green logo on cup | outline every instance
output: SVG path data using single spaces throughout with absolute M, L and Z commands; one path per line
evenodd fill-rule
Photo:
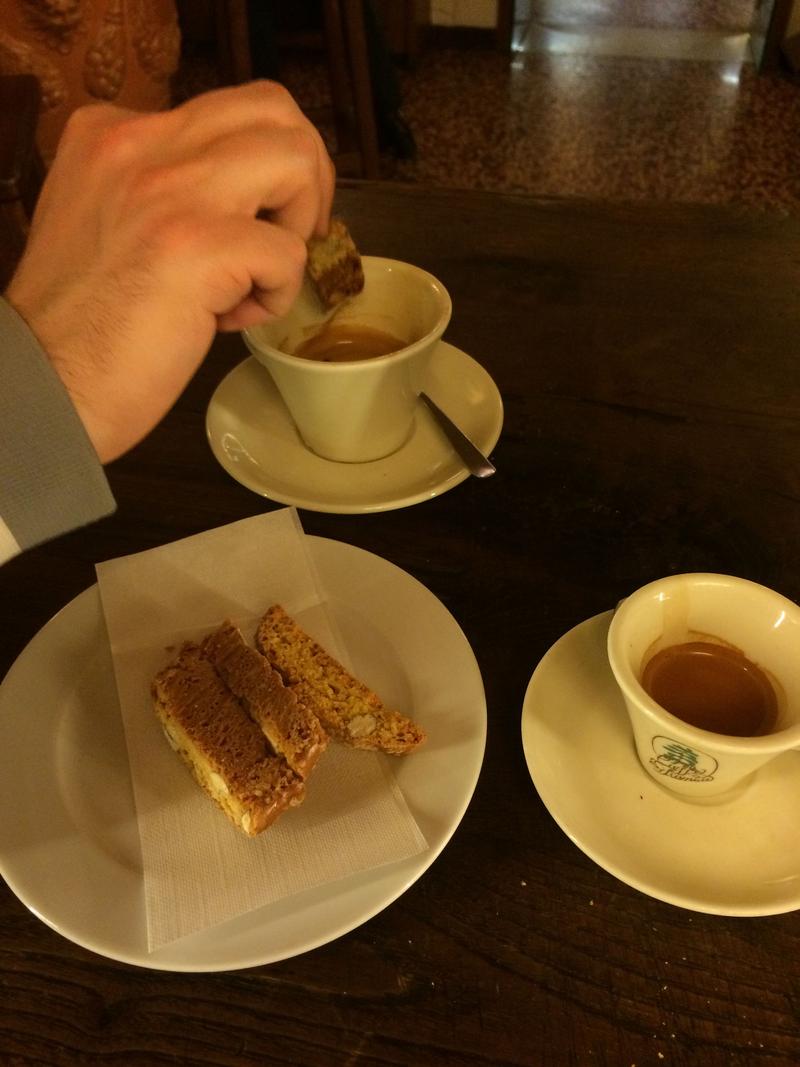
M 705 782 L 713 781 L 718 765 L 717 760 L 682 743 L 663 736 L 655 736 L 652 740 L 652 746 L 656 756 L 649 761 L 652 767 L 659 773 L 669 778 L 682 781 Z

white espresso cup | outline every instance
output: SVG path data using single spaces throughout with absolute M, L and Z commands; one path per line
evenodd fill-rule
M 747 779 L 764 764 L 788 750 L 800 748 L 800 607 L 777 592 L 742 578 L 709 573 L 688 573 L 662 578 L 639 589 L 620 603 L 609 626 L 608 653 L 610 665 L 627 707 L 639 760 L 646 771 L 660 784 L 687 799 L 705 800 L 746 784 Z M 645 667 L 657 652 L 690 642 L 721 644 L 735 658 L 740 652 L 775 693 L 774 718 L 767 732 L 754 736 L 736 736 L 699 727 L 681 719 L 654 700 L 642 684 Z
M 321 457 L 340 462 L 364 462 L 382 458 L 400 449 L 411 436 L 428 362 L 451 318 L 451 300 L 443 285 L 434 276 L 415 266 L 386 258 L 363 256 L 362 261 L 365 279 L 363 291 L 332 312 L 322 306 L 308 277 L 299 296 L 286 316 L 243 331 L 244 341 L 255 358 L 268 370 L 306 446 Z M 334 315 L 337 331 L 348 327 L 376 329 L 401 341 L 397 350 L 388 354 L 346 362 L 327 362 L 294 355 L 297 348 L 330 322 Z

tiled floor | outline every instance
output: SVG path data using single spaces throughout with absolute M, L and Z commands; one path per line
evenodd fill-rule
M 740 59 L 747 52 L 750 27 L 756 0 L 608 0 L 515 0 L 512 47 L 517 51 L 565 53 L 619 57 L 725 60 Z
M 717 31 L 727 33 L 748 31 L 756 0 L 514 0 L 514 19 L 517 32 L 533 23 L 556 28 L 586 30 L 602 28 L 645 28 L 671 30 Z
M 757 76 L 753 64 L 627 57 L 601 57 L 578 54 L 520 53 L 510 60 L 496 53 L 449 50 L 424 55 L 416 69 L 404 77 L 404 114 L 416 136 L 418 159 L 386 166 L 388 172 L 406 180 L 551 195 L 704 202 L 729 202 L 800 210 L 800 87 L 781 79 Z
M 517 3 L 512 57 L 486 52 L 440 51 L 423 55 L 417 67 L 403 76 L 404 112 L 419 146 L 417 161 L 390 167 L 396 176 L 410 180 L 549 195 L 733 203 L 800 210 L 800 86 L 777 76 L 759 76 L 749 59 L 747 44 L 754 0 L 529 0 Z
M 433 48 L 425 51 L 411 70 L 398 69 L 403 98 L 402 113 L 413 131 L 418 155 L 412 162 L 384 158 L 385 177 L 433 184 L 548 195 L 633 200 L 722 202 L 800 212 L 800 84 L 776 75 L 759 76 L 748 56 L 748 33 L 755 0 L 518 0 L 515 11 L 514 50 L 509 56 L 489 49 Z M 326 99 L 325 67 L 316 62 L 296 62 L 286 67 L 285 80 L 303 105 L 313 107 Z

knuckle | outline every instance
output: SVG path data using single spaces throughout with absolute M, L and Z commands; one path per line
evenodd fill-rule
M 316 129 L 303 112 L 289 90 L 279 83 L 263 80 L 253 83 L 256 92 L 260 95 L 272 121 L 295 132 L 306 143 L 316 151 Z
M 80 142 L 85 166 L 96 173 L 105 174 L 121 174 L 127 171 L 141 154 L 143 141 L 142 118 L 119 117 L 118 109 L 102 105 L 93 105 L 76 110 L 70 118 L 65 134 L 71 142 Z
M 202 188 L 205 178 L 205 168 L 202 160 L 161 159 L 155 154 L 148 159 L 138 158 L 123 168 L 119 174 L 118 194 L 126 212 L 151 212 L 158 215 L 182 214 L 196 208 L 203 196 L 197 191 Z
M 173 271 L 187 270 L 193 273 L 207 258 L 207 240 L 204 228 L 200 220 L 188 212 L 161 211 L 155 208 L 138 213 L 130 240 L 130 250 L 135 262 L 157 272 L 166 269 Z
M 282 113 L 294 116 L 302 114 L 290 92 L 280 83 L 264 79 L 260 79 L 251 83 L 254 92 L 258 93 L 262 98 L 264 103 Z
M 167 165 L 153 164 L 127 173 L 127 206 L 130 211 L 151 204 L 166 209 L 175 202 L 176 175 L 174 168 Z M 188 183 L 183 183 L 184 197 L 188 195 L 188 191 L 192 186 Z
M 93 103 L 77 107 L 67 116 L 62 137 L 82 137 L 116 114 L 117 110 L 113 105 L 102 103 Z
M 196 218 L 189 214 L 181 212 L 164 215 L 154 215 L 148 236 L 148 243 L 160 259 L 175 261 L 187 260 L 192 261 L 198 258 L 204 238 L 204 229 Z
M 266 312 L 269 318 L 281 318 L 289 312 L 296 298 L 300 286 L 291 285 L 284 286 L 279 290 L 273 290 L 268 293 L 262 294 L 259 301 Z
M 318 144 L 316 131 L 308 124 L 298 127 L 293 131 L 297 150 L 301 156 L 316 167 L 318 156 Z

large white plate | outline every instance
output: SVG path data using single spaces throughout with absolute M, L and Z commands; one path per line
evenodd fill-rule
M 218 386 L 209 404 L 206 420 L 207 437 L 215 458 L 232 477 L 253 491 L 278 502 L 320 512 L 341 513 L 372 513 L 400 508 L 434 498 L 464 481 L 470 474 L 427 409 L 420 403 L 412 435 L 404 447 L 384 459 L 359 464 L 334 462 L 315 455 L 304 446 L 267 370 L 251 356 L 231 371 Z M 499 439 L 503 421 L 503 405 L 497 386 L 484 368 L 464 352 L 443 341 L 434 352 L 423 384 L 425 390 L 487 455 Z
M 800 755 L 788 752 L 761 769 L 743 792 L 712 805 L 685 802 L 654 781 L 639 764 L 625 707 L 608 665 L 606 643 L 611 611 L 578 625 L 556 642 L 535 669 L 525 696 L 522 717 L 522 742 L 531 777 L 544 804 L 568 837 L 599 865 L 624 882 L 653 897 L 692 910 L 720 915 L 757 916 L 792 911 L 800 907 Z
M 67 604 L 26 646 L 0 686 L 0 779 L 6 800 L 0 809 L 0 872 L 16 895 L 39 917 L 65 937 L 104 956 L 156 969 L 183 971 L 228 970 L 278 961 L 327 943 L 369 919 L 403 893 L 433 862 L 458 826 L 476 785 L 485 747 L 486 707 L 480 670 L 463 632 L 441 603 L 419 582 L 383 558 L 339 542 L 310 536 L 311 551 L 356 670 L 377 678 L 376 687 L 398 698 L 428 732 L 428 741 L 417 753 L 389 764 L 430 847 L 419 856 L 297 895 L 149 954 L 146 949 L 142 866 L 126 749 L 108 641 L 96 585 Z

